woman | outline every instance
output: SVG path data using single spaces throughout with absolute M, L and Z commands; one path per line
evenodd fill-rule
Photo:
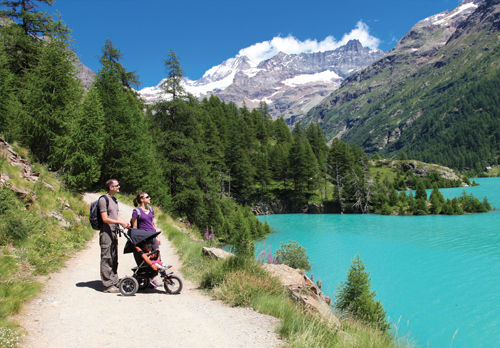
M 154 223 L 154 211 L 150 205 L 150 196 L 145 192 L 139 192 L 136 197 L 133 201 L 135 207 L 137 207 L 133 212 L 131 221 L 132 227 L 138 229 L 146 231 L 151 231 L 156 232 L 156 227 Z M 159 246 L 161 243 L 158 238 L 154 237 L 152 240 L 154 250 L 159 250 Z M 160 282 L 153 278 L 151 282 L 155 287 L 162 286 Z M 161 261 L 160 253 L 158 253 L 157 261 Z

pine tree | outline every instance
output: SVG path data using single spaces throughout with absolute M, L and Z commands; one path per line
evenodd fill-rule
M 231 217 L 232 225 L 233 225 L 232 230 L 233 233 L 230 237 L 229 243 L 236 249 L 236 255 L 243 256 L 253 256 L 254 251 L 255 247 L 254 243 L 251 237 L 251 232 L 249 224 L 249 220 L 245 218 L 241 209 L 238 209 L 238 211 L 234 212 Z
M 162 85 L 165 95 L 165 100 L 158 102 L 152 107 L 153 113 L 153 120 L 157 139 L 156 143 L 157 151 L 161 159 L 164 181 L 172 198 L 172 205 L 176 213 L 187 216 L 190 221 L 200 226 L 211 224 L 209 220 L 210 216 L 218 216 L 217 209 L 217 197 L 220 192 L 219 179 L 219 170 L 211 170 L 210 163 L 216 160 L 206 152 L 204 139 L 208 139 L 201 128 L 206 116 L 205 112 L 198 102 L 190 95 L 186 93 L 180 84 L 183 72 L 178 61 L 178 56 L 171 50 L 164 61 L 167 78 Z M 211 153 L 216 154 L 215 149 L 210 149 Z
M 293 133 L 293 143 L 290 149 L 289 156 L 289 163 L 290 175 L 294 182 L 296 190 L 303 194 L 305 186 L 310 184 L 310 180 L 314 174 L 317 167 L 317 163 L 306 136 L 299 123 L 296 123 Z
M 416 200 L 422 198 L 424 201 L 427 200 L 427 194 L 425 186 L 423 181 L 422 180 L 418 180 L 416 187 L 415 198 Z
M 109 38 L 105 40 L 100 59 L 101 67 L 95 77 L 95 86 L 104 111 L 104 125 L 105 129 L 104 144 L 102 159 L 101 184 L 111 177 L 119 180 L 124 192 L 132 192 L 140 190 L 148 190 L 153 195 L 160 195 L 158 189 L 161 173 L 154 157 L 152 139 L 149 133 L 149 120 L 145 118 L 143 111 L 144 107 L 137 94 L 131 87 L 139 84 L 138 76 L 133 72 L 128 72 L 120 62 L 122 55 L 119 49 L 115 48 L 112 42 Z M 159 201 L 168 202 L 168 197 L 163 192 Z
M 331 178 L 336 187 L 334 196 L 336 198 L 342 213 L 345 211 L 346 207 L 345 201 L 349 190 L 348 183 L 350 180 L 349 176 L 351 175 L 352 171 L 351 169 L 354 165 L 354 160 L 349 145 L 336 139 L 331 145 L 328 157 L 328 170 Z
M 371 290 L 371 280 L 363 262 L 358 254 L 356 255 L 348 272 L 346 282 L 341 282 L 337 291 L 337 299 L 334 306 L 341 311 L 346 311 L 352 314 L 355 318 L 368 322 L 385 333 L 390 327 L 390 323 L 387 322 L 386 313 L 379 301 L 375 299 L 376 292 Z
M 413 213 L 415 208 L 415 200 L 413 194 L 410 192 L 408 195 L 407 203 L 408 205 L 408 210 Z
M 74 53 L 70 50 L 66 41 L 53 38 L 40 49 L 39 61 L 36 67 L 32 69 L 26 77 L 26 86 L 21 93 L 21 97 L 24 104 L 16 118 L 17 126 L 17 132 L 20 136 L 24 144 L 28 145 L 40 162 L 49 164 L 51 168 L 59 169 L 65 159 L 56 156 L 56 143 L 59 137 L 66 135 L 69 131 L 67 127 L 68 122 L 79 106 L 84 91 L 79 81 L 75 79 L 76 72 L 73 63 L 76 58 Z
M 278 144 L 271 149 L 270 160 L 270 164 L 273 175 L 273 178 L 277 181 L 282 181 L 285 189 L 287 188 L 287 181 L 289 169 L 288 164 L 289 163 L 288 156 L 288 150 L 286 146 L 282 144 Z
M 0 16 L 7 16 L 16 22 L 22 29 L 27 36 L 31 36 L 33 40 L 39 39 L 39 35 L 49 35 L 54 23 L 52 17 L 45 12 L 38 11 L 38 2 L 47 5 L 52 6 L 55 0 L 2 0 L 2 5 L 7 7 L 9 9 L 0 11 Z
M 317 161 L 316 174 L 318 181 L 319 188 L 320 192 L 320 197 L 322 197 L 322 191 L 321 178 L 326 177 L 326 170 L 325 172 L 326 164 L 326 155 L 328 151 L 328 147 L 319 124 L 315 124 L 311 123 L 307 129 L 306 134 Z M 324 185 L 326 187 L 326 181 Z M 325 194 L 325 200 L 326 198 L 326 192 Z
M 101 175 L 101 160 L 104 147 L 104 112 L 96 89 L 93 84 L 84 99 L 80 109 L 72 115 L 72 119 L 68 123 L 68 133 L 59 139 L 59 156 L 64 159 L 64 163 L 62 171 L 63 177 L 68 186 L 80 190 L 87 189 L 91 187 L 94 183 L 98 181 Z
M 2 29 L 2 36 L 7 36 L 8 45 L 3 46 L 9 58 L 9 68 L 16 76 L 21 77 L 38 64 L 39 49 L 44 46 L 44 42 L 43 37 L 47 37 L 60 39 L 69 36 L 70 31 L 60 18 L 54 21 L 53 17 L 45 12 L 39 12 L 37 2 L 51 6 L 55 0 L 2 0 L 2 4 L 8 9 L 0 10 L 0 17 L 9 17 L 14 23 Z
M 276 140 L 280 143 L 286 143 L 291 144 L 293 141 L 292 135 L 288 127 L 283 119 L 284 118 L 278 118 L 274 123 L 274 131 L 273 133 Z
M 427 215 L 428 211 L 427 201 L 422 197 L 415 199 L 415 203 L 414 214 L 419 215 Z
M 269 168 L 268 156 L 267 152 L 267 148 L 264 148 L 258 155 L 257 169 L 256 174 L 261 186 L 261 194 L 266 194 L 268 190 L 268 186 L 271 180 L 271 174 Z
M 431 204 L 430 210 L 431 214 L 438 214 L 441 212 L 442 208 L 442 204 L 439 199 L 437 195 L 432 195 L 431 193 L 430 201 L 432 205 Z
M 226 150 L 226 164 L 231 176 L 232 197 L 236 198 L 241 201 L 246 200 L 254 191 L 254 181 L 256 176 L 255 171 L 255 167 L 252 163 L 251 152 L 256 152 L 251 150 L 251 146 L 247 138 L 247 134 L 241 131 L 245 128 L 245 122 L 242 117 L 236 117 L 233 121 L 230 131 L 230 137 L 229 145 Z
M 391 206 L 395 206 L 398 204 L 399 200 L 399 196 L 396 190 L 392 187 L 390 188 L 390 192 L 389 205 Z

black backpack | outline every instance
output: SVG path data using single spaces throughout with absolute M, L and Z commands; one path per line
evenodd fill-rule
M 99 199 L 103 197 L 105 198 L 106 202 L 106 207 L 108 207 L 109 203 L 108 197 L 106 195 L 102 195 L 95 201 L 91 203 L 90 208 L 89 221 L 91 225 L 94 230 L 100 230 L 101 227 L 103 223 L 101 215 L 99 209 Z

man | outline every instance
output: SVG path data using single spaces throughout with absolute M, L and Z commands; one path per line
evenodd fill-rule
M 116 229 L 118 223 L 125 228 L 130 228 L 130 223 L 124 220 L 120 215 L 118 207 L 118 202 L 114 195 L 119 192 L 120 185 L 116 179 L 111 179 L 106 182 L 105 186 L 108 191 L 106 195 L 107 201 L 103 196 L 99 200 L 99 211 L 101 215 L 103 223 L 100 230 L 99 240 L 101 249 L 101 262 L 100 266 L 101 278 L 103 285 L 103 291 L 107 293 L 119 293 L 118 284 L 119 280 L 117 272 L 118 264 L 118 237 Z

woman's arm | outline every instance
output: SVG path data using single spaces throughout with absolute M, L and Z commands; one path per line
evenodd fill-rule
M 132 218 L 132 227 L 136 229 L 137 229 L 137 218 L 133 217 Z

